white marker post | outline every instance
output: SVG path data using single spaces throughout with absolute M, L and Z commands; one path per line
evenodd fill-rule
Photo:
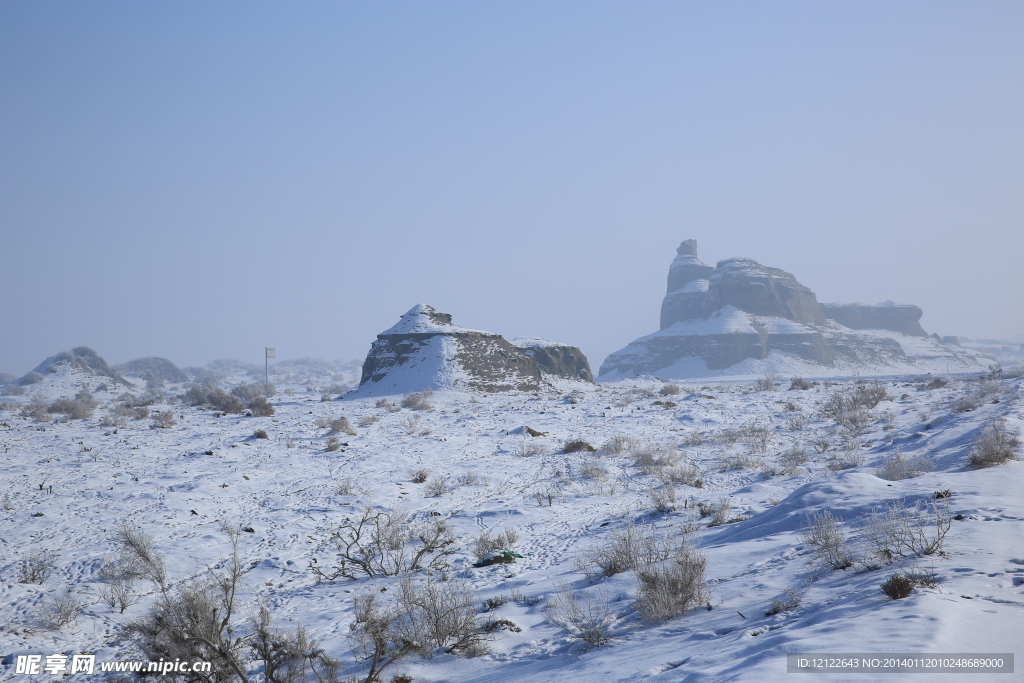
M 276 358 L 276 347 L 265 347 L 265 386 L 269 386 L 269 359 Z

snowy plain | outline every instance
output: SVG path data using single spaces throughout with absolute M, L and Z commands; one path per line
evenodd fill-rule
M 154 587 L 139 582 L 140 601 L 121 614 L 99 600 L 101 565 L 113 555 L 112 532 L 125 519 L 153 536 L 173 582 L 183 582 L 221 564 L 231 551 L 223 527 L 253 529 L 239 541 L 245 564 L 243 604 L 264 602 L 283 627 L 303 623 L 348 676 L 363 673 L 348 640 L 355 595 L 395 586 L 395 577 L 317 582 L 308 565 L 331 559 L 326 530 L 367 505 L 407 509 L 416 519 L 449 518 L 459 542 L 446 574 L 470 582 L 481 600 L 505 596 L 511 599 L 484 617 L 509 619 L 522 630 L 496 633 L 486 654 L 468 658 L 438 652 L 431 658 L 409 656 L 390 670 L 418 681 L 671 681 L 769 681 L 786 679 L 786 652 L 813 652 L 1024 653 L 1024 462 L 977 470 L 965 467 L 971 444 L 986 424 L 999 417 L 1018 432 L 1022 424 L 1021 378 L 981 381 L 977 375 L 878 378 L 888 396 L 870 411 L 870 423 L 846 446 L 860 465 L 835 467 L 840 427 L 820 412 L 831 393 L 852 389 L 857 380 L 818 380 L 808 390 L 790 389 L 788 376 L 773 390 L 757 390 L 750 380 L 629 380 L 605 384 L 554 383 L 535 393 L 473 394 L 451 390 L 435 392 L 426 411 L 378 405 L 379 397 L 322 400 L 323 387 L 277 383 L 272 418 L 225 414 L 177 402 L 184 385 L 166 385 L 150 411 L 173 410 L 176 425 L 153 429 L 150 418 L 103 426 L 103 417 L 124 391 L 103 378 L 68 367 L 28 389 L 50 400 L 86 389 L 100 402 L 93 418 L 40 422 L 18 414 L 32 396 L 9 397 L 0 417 L 0 521 L 0 680 L 33 680 L 14 673 L 13 657 L 20 653 L 95 653 L 101 661 L 139 657 L 118 628 L 150 611 Z M 670 536 L 696 524 L 691 539 L 706 555 L 710 602 L 664 623 L 647 623 L 632 609 L 636 583 L 633 571 L 591 581 L 576 569 L 575 561 L 632 523 Z M 874 569 L 814 570 L 800 535 L 812 514 L 827 509 L 845 523 L 852 546 L 861 548 L 856 521 L 885 502 L 927 500 L 947 488 L 953 521 L 943 556 L 926 556 Z M 614 617 L 609 644 L 586 651 L 546 617 L 545 606 L 564 583 L 583 595 L 607 597 Z M 702 486 L 670 484 L 678 501 L 672 510 L 656 510 L 650 492 L 664 486 L 661 470 L 637 466 L 638 453 L 651 447 L 699 470 Z M 516 563 L 476 568 L 468 546 L 482 531 L 516 530 Z M 76 623 L 53 631 L 39 624 L 44 603 L 67 586 L 86 604 Z M 894 571 L 914 567 L 935 572 L 936 585 L 890 601 L 878 588 Z M 894 482 L 877 475 L 894 450 L 929 459 L 935 470 Z M 60 554 L 54 573 L 41 585 L 17 582 L 19 561 L 43 549 Z M 409 473 L 419 467 L 448 482 L 448 493 L 430 497 Z M 732 522 L 712 528 L 696 508 L 729 500 Z M 771 602 L 789 588 L 800 594 L 800 605 L 767 617 Z M 357 435 L 337 434 L 316 425 L 317 418 L 348 418 Z M 618 436 L 623 448 L 564 453 L 565 442 L 582 439 L 600 449 Z M 822 680 L 900 680 L 899 676 L 829 674 Z M 796 450 L 808 460 L 788 472 L 779 462 Z M 968 680 L 1021 680 L 1018 674 L 977 675 Z M 226 389 L 253 379 L 241 374 L 221 381 Z M 928 680 L 964 680 L 962 674 L 929 674 Z M 250 680 L 261 680 L 259 662 L 250 662 Z M 340 440 L 339 451 L 324 450 L 331 437 Z M 141 396 L 146 383 L 130 379 Z M 243 615 L 236 631 L 247 633 Z

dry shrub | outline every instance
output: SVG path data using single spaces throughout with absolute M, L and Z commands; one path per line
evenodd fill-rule
M 253 432 L 253 438 L 256 439 L 268 440 L 270 435 L 264 430 L 260 429 Z
M 330 427 L 333 431 L 346 434 L 352 436 L 356 436 L 357 432 L 353 427 L 347 417 L 341 417 L 330 422 Z
M 407 392 L 403 397 L 401 404 L 402 408 L 407 408 L 413 410 L 432 411 L 433 407 L 428 400 L 433 396 L 433 392 L 430 388 L 417 392 Z
M 651 489 L 648 494 L 651 502 L 657 511 L 669 513 L 678 507 L 677 492 L 674 486 L 670 485 L 663 486 Z
M 595 452 L 597 449 L 587 442 L 581 439 L 574 439 L 576 440 L 567 441 L 563 446 L 563 452 L 570 453 L 583 451 L 588 452 Z
M 612 613 L 607 594 L 600 589 L 596 589 L 596 594 L 573 591 L 569 584 L 561 583 L 556 586 L 557 592 L 545 606 L 547 619 L 556 626 L 566 631 L 576 642 L 583 651 L 606 644 L 612 637 L 612 628 L 616 619 Z
M 67 626 L 72 625 L 78 621 L 85 604 L 71 589 L 65 588 L 43 602 L 39 612 L 39 621 L 41 626 L 49 630 L 57 630 Z
M 55 551 L 47 550 L 34 552 L 20 560 L 18 564 L 17 580 L 19 583 L 42 584 L 48 579 L 56 567 L 59 556 Z
M 359 419 L 359 425 L 363 427 L 367 427 L 379 421 L 379 417 L 375 415 L 366 415 Z
M 985 468 L 1000 465 L 1019 458 L 1018 451 L 1021 441 L 1018 435 L 1007 428 L 1005 420 L 998 418 L 986 424 L 974 442 L 968 457 L 968 465 L 974 468 Z
M 447 495 L 454 490 L 446 478 L 442 477 L 434 477 L 427 481 L 424 490 L 425 497 L 435 497 Z
M 429 470 L 425 468 L 418 468 L 410 471 L 411 481 L 414 483 L 422 483 L 426 482 L 430 474 Z
M 580 475 L 594 481 L 605 481 L 608 477 L 608 473 L 607 469 L 594 460 L 590 460 L 583 463 L 580 467 L 579 471 Z
M 176 421 L 174 417 L 173 411 L 167 410 L 163 411 L 156 411 L 152 413 L 152 418 L 151 427 L 157 429 L 168 429 L 173 427 L 176 425 Z
M 695 466 L 691 464 L 679 464 L 660 468 L 655 474 L 663 484 L 682 484 L 698 488 L 702 488 L 704 484 L 700 470 Z
M 774 391 L 777 385 L 775 373 L 769 373 L 758 378 L 755 383 L 755 391 Z
M 268 607 L 261 604 L 250 616 L 250 626 L 252 633 L 250 643 L 253 659 L 264 663 L 263 673 L 267 683 L 303 683 L 311 678 L 323 683 L 336 682 L 340 663 L 328 657 L 317 641 L 311 638 L 302 624 L 297 624 L 293 630 L 286 631 L 272 625 L 272 616 Z
M 935 470 L 935 466 L 933 462 L 925 457 L 916 455 L 907 458 L 897 447 L 892 454 L 884 460 L 881 467 L 876 470 L 876 474 L 880 478 L 891 481 L 898 481 L 914 477 Z
M 387 412 L 392 413 L 398 412 L 402 409 L 390 400 L 382 398 L 375 402 L 375 407 L 385 409 Z
M 765 614 L 766 617 L 795 609 L 801 603 L 802 597 L 799 592 L 791 588 L 787 588 L 778 596 L 772 599 L 769 610 Z
M 643 446 L 643 442 L 633 437 L 622 435 L 615 435 L 608 440 L 599 450 L 601 455 L 612 456 L 620 455 L 625 452 L 631 452 Z
M 812 383 L 805 380 L 799 376 L 795 376 L 791 379 L 790 390 L 808 390 L 813 387 Z
M 706 555 L 686 544 L 676 548 L 671 557 L 659 563 L 646 565 L 637 568 L 638 590 L 635 606 L 639 613 L 648 621 L 664 621 L 678 616 L 707 600 L 709 595 L 706 585 Z
M 325 451 L 330 452 L 335 452 L 340 450 L 341 444 L 340 440 L 336 437 L 331 437 L 326 440 L 325 446 Z
M 853 563 L 854 557 L 846 541 L 846 536 L 842 521 L 832 515 L 830 511 L 824 510 L 810 517 L 806 527 L 800 535 L 801 542 L 810 548 L 811 556 L 807 563 L 818 567 L 832 570 L 849 568 Z
M 804 449 L 794 445 L 785 453 L 780 458 L 779 463 L 784 473 L 788 476 L 794 476 L 799 472 L 798 468 L 808 462 L 808 458 Z
M 440 570 L 447 567 L 446 557 L 454 553 L 455 538 L 447 519 L 437 519 L 416 525 L 404 510 L 378 510 L 368 504 L 356 519 L 346 518 L 341 524 L 330 528 L 328 540 L 336 549 L 335 566 L 328 567 L 314 558 L 307 567 L 316 577 L 317 581 L 333 581 L 340 577 L 355 579 L 361 577 L 393 576 L 421 568 Z
M 893 573 L 888 580 L 880 585 L 880 590 L 888 597 L 892 600 L 902 599 L 909 596 L 914 591 L 914 583 L 907 576 L 896 573 Z
M 661 388 L 659 392 L 660 396 L 671 396 L 680 394 L 681 390 L 679 386 L 675 384 L 669 383 L 665 383 Z
M 263 397 L 257 397 L 248 404 L 248 408 L 254 416 L 265 417 L 271 417 L 275 414 L 275 410 L 267 398 Z
M 862 537 L 872 555 L 883 563 L 890 563 L 897 559 L 929 555 L 946 556 L 945 539 L 950 529 L 952 519 L 948 499 L 924 501 L 919 500 L 909 507 L 903 499 L 887 503 L 884 508 L 876 508 L 861 518 L 859 525 Z
M 471 551 L 478 561 L 483 560 L 486 555 L 493 552 L 505 550 L 511 550 L 513 546 L 518 540 L 518 533 L 513 529 L 509 528 L 500 533 L 492 535 L 487 531 L 482 531 L 471 544 Z
M 605 543 L 593 545 L 584 552 L 583 556 L 575 561 L 575 569 L 592 580 L 601 577 L 607 577 L 645 565 L 655 564 L 669 558 L 685 545 L 684 537 L 659 536 L 653 527 L 630 523 L 614 533 Z

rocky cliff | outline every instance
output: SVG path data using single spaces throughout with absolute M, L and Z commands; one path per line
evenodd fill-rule
M 547 379 L 555 378 L 592 380 L 589 364 L 578 348 L 534 339 L 525 340 L 516 346 L 497 334 L 463 328 L 453 323 L 451 315 L 439 312 L 431 306 L 420 304 L 405 313 L 396 325 L 377 336 L 363 365 L 358 395 L 383 395 L 430 389 L 458 388 L 490 392 L 514 390 L 529 391 L 538 389 Z
M 933 342 L 920 326 L 921 308 L 889 302 L 873 306 L 861 304 L 820 304 L 813 291 L 787 272 L 747 258 L 732 258 L 718 262 L 714 269 L 698 259 L 695 239 L 682 242 L 669 269 L 667 292 L 662 304 L 660 331 L 637 340 L 607 357 L 600 370 L 600 380 L 650 375 L 668 378 L 720 374 L 745 374 L 769 371 L 838 374 L 849 371 L 926 371 L 919 359 L 942 363 L 951 368 L 971 370 L 984 366 L 977 355 L 958 351 L 955 346 Z

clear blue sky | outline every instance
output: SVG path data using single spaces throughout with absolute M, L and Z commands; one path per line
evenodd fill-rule
M 368 2 L 60 2 L 5 0 L 0 8 L 0 371 L 21 374 L 54 352 L 84 343 L 113 363 L 158 354 L 185 366 L 227 356 L 260 363 L 263 345 L 277 345 L 279 357 L 362 358 L 375 335 L 417 302 L 431 303 L 465 326 L 513 335 L 541 336 L 581 346 L 597 369 L 606 354 L 655 329 L 668 266 L 680 241 L 695 237 L 707 263 L 741 254 L 792 272 L 824 300 L 895 301 L 920 304 L 929 333 L 1006 337 L 1024 332 L 1024 10 L 1022 2 Z

